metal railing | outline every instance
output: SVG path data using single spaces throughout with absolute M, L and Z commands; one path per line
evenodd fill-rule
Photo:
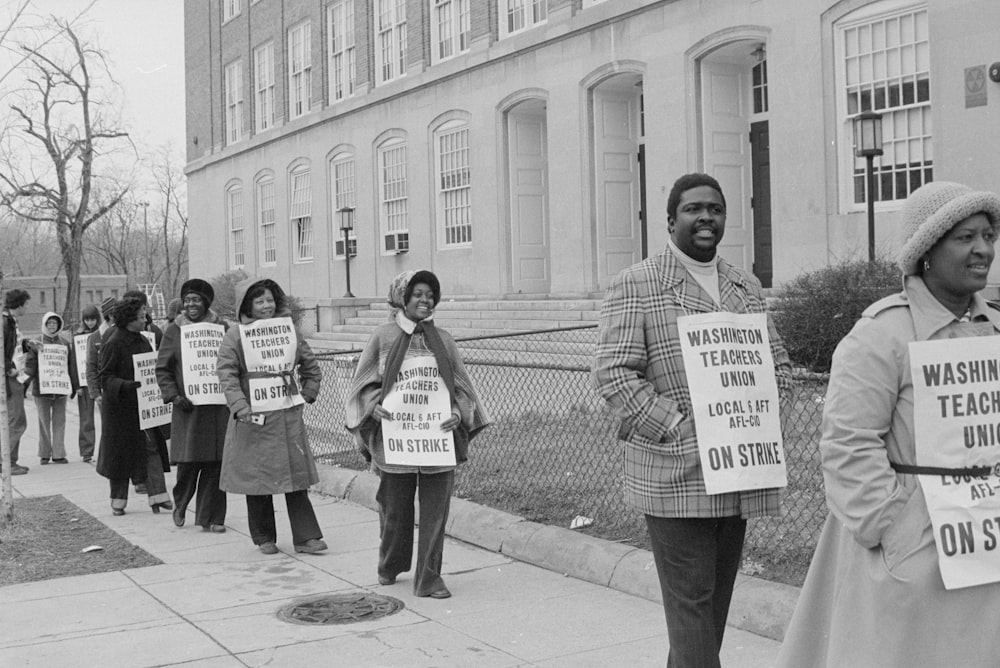
M 580 327 L 458 339 L 465 364 L 494 422 L 471 443 L 469 461 L 458 469 L 455 494 L 459 496 L 539 522 L 568 527 L 577 516 L 585 517 L 583 532 L 611 540 L 649 548 L 643 516 L 626 507 L 623 500 L 621 445 L 617 438 L 618 421 L 593 387 L 589 375 L 597 325 Z M 784 411 L 783 433 L 789 483 L 783 495 L 783 516 L 753 520 L 748 531 L 743 571 L 787 583 L 802 584 L 826 511 L 817 445 L 826 377 L 802 374 L 797 375 L 789 409 Z M 367 468 L 344 424 L 343 400 L 350 384 L 359 350 L 318 354 L 324 373 L 322 395 L 305 413 L 313 451 L 318 460 L 357 471 Z

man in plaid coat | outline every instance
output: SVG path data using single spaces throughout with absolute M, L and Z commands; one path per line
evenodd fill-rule
M 624 443 L 625 496 L 628 504 L 645 515 L 661 587 L 670 647 L 668 667 L 716 667 L 745 535 L 747 518 L 778 514 L 780 505 L 778 489 L 760 489 L 709 495 L 706 491 L 677 323 L 678 316 L 712 312 L 763 313 L 767 308 L 758 279 L 729 264 L 715 253 L 725 231 L 726 212 L 724 195 L 716 179 L 704 174 L 689 174 L 677 179 L 667 200 L 669 245 L 660 253 L 622 271 L 609 286 L 602 306 L 599 339 L 592 375 L 598 390 L 622 420 L 619 435 Z M 767 326 L 780 391 L 790 387 L 790 362 L 770 317 Z

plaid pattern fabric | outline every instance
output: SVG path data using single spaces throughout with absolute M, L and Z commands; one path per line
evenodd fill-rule
M 677 325 L 678 316 L 717 311 L 712 299 L 667 249 L 619 273 L 607 290 L 601 312 L 599 339 L 592 374 L 594 386 L 622 419 L 619 436 L 624 442 L 625 497 L 628 505 L 645 514 L 666 517 L 715 517 L 737 515 L 747 518 L 779 513 L 779 490 L 771 489 L 707 495 L 705 487 Z M 767 310 L 758 279 L 720 259 L 718 265 L 722 310 L 737 313 L 759 313 Z M 783 393 L 791 387 L 789 358 L 769 317 L 768 328 L 779 390 Z

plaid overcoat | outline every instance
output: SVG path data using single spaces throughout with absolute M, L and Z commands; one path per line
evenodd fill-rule
M 718 311 L 718 306 L 668 249 L 622 271 L 607 289 L 601 312 L 599 339 L 591 377 L 597 389 L 621 419 L 619 438 L 624 441 L 625 502 L 642 513 L 662 517 L 717 517 L 737 515 L 746 518 L 777 514 L 780 508 L 778 489 L 767 489 L 707 495 L 697 445 L 697 438 L 677 325 L 678 316 Z M 737 313 L 765 313 L 766 305 L 758 279 L 721 259 L 717 262 L 722 310 Z M 768 329 L 780 393 L 784 395 L 791 385 L 789 358 L 769 317 Z

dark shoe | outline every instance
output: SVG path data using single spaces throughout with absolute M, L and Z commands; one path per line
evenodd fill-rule
M 13 464 L 11 467 L 11 475 L 23 475 L 28 473 L 29 467 Z
M 295 552 L 313 554 L 321 552 L 328 549 L 327 543 L 320 539 L 309 539 L 306 544 L 294 545 Z
M 68 464 L 68 459 L 66 458 L 53 458 L 51 463 L 58 464 Z
M 166 502 L 156 503 L 151 505 L 151 509 L 153 513 L 158 514 L 161 509 L 166 510 L 173 510 L 173 504 L 169 501 L 164 501 Z
M 40 460 L 40 464 L 44 466 L 44 465 L 48 465 L 50 463 L 50 459 L 48 458 L 41 458 Z
M 386 586 L 395 584 L 396 580 L 396 576 L 378 575 L 378 581 L 379 585 Z
M 185 511 L 178 507 L 173 510 L 172 516 L 175 526 L 179 527 L 183 527 L 185 523 Z
M 216 524 L 211 524 L 203 527 L 202 526 L 202 530 L 206 532 L 217 533 L 225 533 L 227 530 L 224 525 Z
M 436 599 L 445 599 L 451 597 L 451 593 L 446 586 L 442 586 L 441 588 L 431 592 L 425 596 Z
M 125 514 L 125 510 L 121 508 L 112 508 L 112 512 L 114 516 L 121 516 Z
M 83 463 L 91 463 L 94 457 L 90 456 L 84 456 L 82 459 Z
M 145 483 L 140 483 L 135 485 L 134 489 L 135 489 L 136 494 L 147 494 L 147 488 Z
M 270 555 L 277 554 L 279 551 L 274 542 L 265 542 L 258 546 L 262 553 Z

